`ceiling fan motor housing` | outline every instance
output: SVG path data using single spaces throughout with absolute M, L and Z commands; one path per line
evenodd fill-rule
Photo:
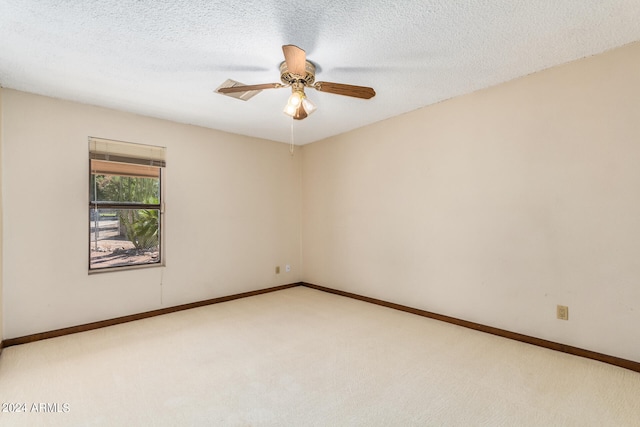
M 280 66 L 281 80 L 285 85 L 290 85 L 294 86 L 296 83 L 301 84 L 304 86 L 312 86 L 315 80 L 315 74 L 316 68 L 310 61 L 305 61 L 305 74 L 304 76 L 292 73 L 288 69 L 286 62 L 282 62 Z

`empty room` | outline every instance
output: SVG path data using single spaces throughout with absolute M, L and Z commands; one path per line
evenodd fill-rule
M 142 425 L 301 426 L 638 426 L 640 418 L 640 3 L 636 0 L 480 1 L 276 1 L 0 0 L 0 425 L 101 426 Z

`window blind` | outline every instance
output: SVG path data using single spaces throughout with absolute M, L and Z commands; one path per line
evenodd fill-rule
M 166 166 L 165 153 L 166 149 L 162 147 L 124 142 L 91 137 L 89 137 L 89 143 L 90 159 L 105 162 L 112 162 L 163 168 Z

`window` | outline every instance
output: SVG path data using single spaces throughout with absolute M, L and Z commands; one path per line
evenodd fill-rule
M 90 192 L 89 211 L 89 271 L 102 271 L 115 268 L 163 265 L 162 246 L 162 226 L 163 222 L 162 179 L 165 162 L 165 148 L 159 147 L 93 138 L 89 138 L 90 175 L 89 180 Z

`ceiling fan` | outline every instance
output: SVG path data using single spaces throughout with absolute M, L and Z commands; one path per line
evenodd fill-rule
M 283 112 L 297 120 L 302 120 L 315 111 L 316 107 L 306 96 L 304 92 L 304 87 L 313 88 L 319 91 L 364 99 L 369 99 L 376 95 L 373 88 L 331 82 L 315 81 L 315 66 L 310 62 L 306 60 L 306 55 L 304 50 L 294 45 L 282 45 L 285 61 L 280 64 L 281 83 L 272 83 L 252 85 L 237 84 L 230 87 L 222 87 L 217 89 L 218 93 L 226 94 L 288 87 L 292 87 L 292 93 Z

